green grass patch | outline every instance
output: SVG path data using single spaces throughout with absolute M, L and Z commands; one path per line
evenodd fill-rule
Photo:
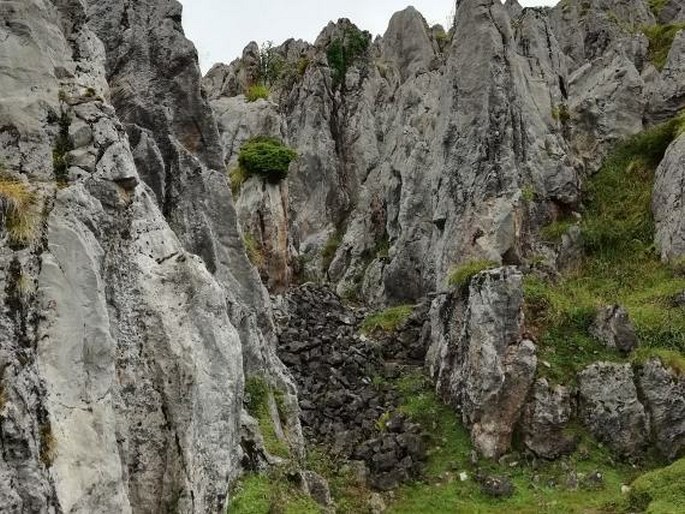
M 474 276 L 483 271 L 494 268 L 498 266 L 496 262 L 488 260 L 474 260 L 465 263 L 454 268 L 450 271 L 448 279 L 449 285 L 461 288 L 467 287 Z
M 668 0 L 649 0 L 649 6 L 654 16 L 658 19 L 662 11 L 666 4 L 667 4 Z
M 330 236 L 321 250 L 322 266 L 323 271 L 328 270 L 342 241 L 344 233 L 342 230 L 336 230 L 336 232 L 330 235 Z
M 247 102 L 254 102 L 260 99 L 268 99 L 270 92 L 269 88 L 263 84 L 260 83 L 249 86 L 245 94 Z
M 685 352 L 685 311 L 673 305 L 672 298 L 685 290 L 685 279 L 660 260 L 653 247 L 654 223 L 651 213 L 651 195 L 655 171 L 668 146 L 682 129 L 682 116 L 645 131 L 624 142 L 608 157 L 599 172 L 588 181 L 586 211 L 580 225 L 584 244 L 584 258 L 578 267 L 567 272 L 554 283 L 529 276 L 524 282 L 527 327 L 538 336 L 541 359 L 553 365 L 551 370 L 540 367 L 541 373 L 560 380 L 570 380 L 581 367 L 599 359 L 622 360 L 621 356 L 612 352 L 591 337 L 588 329 L 597 309 L 603 305 L 620 304 L 627 309 L 635 326 L 642 347 L 652 351 Z M 559 234 L 561 226 L 552 231 Z
M 369 315 L 363 322 L 360 329 L 365 333 L 384 332 L 393 332 L 403 323 L 404 323 L 411 314 L 413 310 L 414 305 L 401 305 L 386 309 L 380 312 Z
M 275 138 L 260 136 L 251 139 L 244 143 L 241 148 L 239 154 L 239 165 L 248 176 L 257 175 L 272 183 L 276 183 L 286 178 L 290 163 L 297 157 L 297 153 L 292 149 L 286 146 L 279 140 Z
M 642 364 L 651 359 L 659 359 L 664 366 L 673 370 L 680 376 L 685 375 L 685 357 L 682 353 L 670 350 L 655 348 L 641 348 L 636 351 L 633 361 L 638 364 Z
M 253 265 L 259 269 L 264 267 L 266 260 L 263 249 L 259 242 L 255 239 L 253 235 L 249 233 L 245 233 L 243 236 L 243 242 L 248 258 Z
M 241 166 L 238 165 L 231 169 L 228 173 L 229 184 L 231 189 L 232 195 L 235 200 L 239 195 L 243 185 L 249 177 L 248 174 Z
M 649 40 L 649 52 L 648 57 L 657 69 L 661 71 L 664 67 L 667 61 L 669 53 L 676 35 L 681 30 L 685 28 L 685 23 L 677 23 L 679 24 L 655 25 L 642 27 L 642 32 L 646 35 Z
M 246 380 L 245 387 L 245 402 L 247 410 L 259 423 L 260 431 L 264 440 L 265 449 L 271 454 L 279 457 L 286 458 L 290 457 L 290 451 L 287 444 L 279 438 L 272 417 L 271 402 L 276 400 L 275 392 L 269 384 L 262 377 L 256 376 L 251 376 Z
M 344 30 L 340 36 L 332 39 L 327 48 L 327 58 L 329 66 L 331 70 L 334 88 L 343 84 L 349 67 L 366 54 L 372 38 L 371 34 L 367 31 L 362 31 L 353 26 Z
M 607 449 L 597 444 L 583 433 L 578 452 L 566 459 L 552 462 L 538 461 L 534 467 L 521 458 L 515 467 L 482 460 L 473 465 L 471 458 L 471 445 L 468 431 L 463 427 L 454 411 L 442 403 L 436 395 L 429 380 L 420 373 L 412 373 L 400 379 L 396 386 L 402 400 L 401 410 L 421 425 L 430 437 L 430 451 L 423 479 L 404 486 L 397 490 L 387 512 L 393 514 L 432 514 L 446 512 L 485 513 L 575 513 L 579 514 L 619 512 L 617 508 L 621 501 L 621 485 L 629 483 L 640 473 L 628 465 L 616 464 Z M 480 487 L 473 479 L 477 470 L 487 473 L 511 478 L 516 488 L 515 494 L 509 499 L 493 499 L 483 494 Z M 597 489 L 584 488 L 580 477 L 578 489 L 567 486 L 570 469 L 582 477 L 599 470 L 603 474 L 604 485 Z M 458 477 L 461 472 L 466 472 L 469 478 L 463 482 Z
M 238 483 L 235 489 L 227 512 L 231 514 L 320 514 L 322 510 L 313 499 L 300 491 L 295 485 L 288 481 L 285 470 L 275 469 L 267 474 L 250 474 L 243 477 Z
M 647 473 L 633 482 L 630 494 L 630 502 L 631 510 L 636 510 L 650 514 L 677 514 L 683 512 L 685 505 L 685 457 L 667 467 Z
M 540 234 L 543 240 L 549 243 L 559 243 L 562 239 L 563 235 L 567 233 L 570 227 L 575 224 L 572 220 L 562 219 L 553 222 L 541 229 Z

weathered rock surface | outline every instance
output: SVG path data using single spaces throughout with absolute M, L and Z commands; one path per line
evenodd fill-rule
M 590 328 L 590 333 L 605 344 L 609 348 L 616 349 L 627 354 L 638 346 L 638 339 L 633 325 L 626 310 L 617 304 L 600 308 L 596 317 Z
M 633 370 L 629 364 L 599 362 L 588 367 L 578 374 L 579 392 L 579 414 L 581 419 L 593 435 L 617 453 L 627 457 L 635 457 L 641 455 L 648 441 L 650 433 L 649 417 L 638 397 Z
M 6 512 L 218 512 L 225 509 L 229 482 L 240 470 L 240 425 L 244 372 L 263 371 L 274 379 L 294 404 L 294 386 L 277 358 L 268 297 L 246 257 L 223 170 L 223 154 L 212 113 L 202 97 L 195 50 L 182 34 L 178 1 L 103 2 L 29 0 L 3 3 L 0 54 L 0 153 L 7 176 L 22 182 L 33 195 L 28 236 L 16 241 L 4 218 L 0 235 L 0 282 L 2 293 L 0 320 L 0 435 L 3 451 L 0 461 L 0 504 Z M 294 446 L 300 445 L 296 403 L 291 420 Z M 66 163 L 63 188 L 54 182 L 60 161 Z
M 656 171 L 652 202 L 652 211 L 654 215 L 656 227 L 655 242 L 663 260 L 670 261 L 676 261 L 685 255 L 685 225 L 683 221 L 685 214 L 685 205 L 683 201 L 685 173 L 685 134 L 682 134 L 668 149 L 663 160 Z
M 395 341 L 394 335 L 387 335 L 385 342 L 376 342 L 358 334 L 359 324 L 364 317 L 364 312 L 355 312 L 343 306 L 337 296 L 326 287 L 307 284 L 288 292 L 278 304 L 277 312 L 281 321 L 279 356 L 292 371 L 298 385 L 303 429 L 307 440 L 313 444 L 322 444 L 332 447 L 334 454 L 345 458 L 363 461 L 369 470 L 368 484 L 379 490 L 390 490 L 410 478 L 417 477 L 426 456 L 425 442 L 420 426 L 397 411 L 399 396 L 388 381 L 396 380 L 404 373 L 422 369 L 415 361 L 409 361 L 410 368 L 402 367 L 402 355 L 392 355 L 392 363 L 383 361 L 384 353 L 391 354 L 409 335 Z M 406 334 L 417 334 L 412 323 L 407 323 Z M 387 343 L 390 350 L 383 351 Z
M 513 429 L 519 419 L 535 374 L 537 362 L 535 344 L 523 337 L 523 312 L 522 275 L 515 268 L 506 267 L 481 273 L 472 279 L 467 298 L 461 298 L 457 294 L 435 299 L 431 311 L 433 342 L 427 357 L 429 372 L 435 380 L 438 393 L 460 413 L 465 425 L 470 429 L 474 446 L 484 457 L 493 458 L 501 456 L 510 448 Z
M 546 379 L 538 379 L 533 387 L 530 399 L 525 406 L 521 423 L 524 443 L 526 447 L 538 456 L 549 459 L 553 459 L 573 451 L 575 447 L 575 439 L 564 432 L 573 416 L 573 398 L 569 388 L 558 385 L 552 387 Z
M 643 364 L 638 373 L 638 388 L 650 418 L 655 444 L 664 456 L 671 460 L 678 458 L 682 455 L 685 448 L 685 378 L 676 370 L 670 369 L 663 365 L 659 359 L 652 359 Z

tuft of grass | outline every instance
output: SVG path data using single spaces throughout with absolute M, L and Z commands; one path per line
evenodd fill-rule
M 322 511 L 312 498 L 306 495 L 296 487 L 294 483 L 289 482 L 284 470 L 276 469 L 267 474 L 250 474 L 243 477 L 239 482 L 236 487 L 227 512 L 231 514 L 320 514 Z
M 249 177 L 246 171 L 242 167 L 238 165 L 233 168 L 228 174 L 229 182 L 232 194 L 235 200 L 239 195 L 243 185 Z
M 667 4 L 668 0 L 649 0 L 649 6 L 654 16 L 658 19 L 662 11 L 666 4 Z
M 565 124 L 571 119 L 571 115 L 567 105 L 564 103 L 562 103 L 552 109 L 552 116 L 555 121 L 559 121 L 560 123 Z
M 246 232 L 243 236 L 243 242 L 247 256 L 250 261 L 253 265 L 259 269 L 263 268 L 266 260 L 264 254 L 263 250 L 261 246 L 257 241 L 252 234 Z
M 632 511 L 645 512 L 649 514 L 675 514 L 683 511 L 685 504 L 685 457 L 664 468 L 649 472 L 636 479 L 633 483 L 629 496 L 630 507 Z
M 656 348 L 639 348 L 636 352 L 633 361 L 638 364 L 642 364 L 651 359 L 655 358 L 659 359 L 664 367 L 672 369 L 679 376 L 685 375 L 685 357 L 682 353 L 671 350 Z
M 245 403 L 248 413 L 258 421 L 260 429 L 264 442 L 265 449 L 271 454 L 279 457 L 286 458 L 290 457 L 290 451 L 287 444 L 278 437 L 271 414 L 270 402 L 275 401 L 274 391 L 264 378 L 254 375 L 246 379 L 245 388 Z
M 259 136 L 246 141 L 242 146 L 239 152 L 239 165 L 248 176 L 257 175 L 272 183 L 277 183 L 287 177 L 288 169 L 291 162 L 297 157 L 297 153 L 292 149 L 286 146 L 279 139 L 263 136 Z
M 642 27 L 642 32 L 646 35 L 649 40 L 649 51 L 648 58 L 660 72 L 666 64 L 670 50 L 676 35 L 679 31 L 685 29 L 685 23 L 663 25 L 659 24 L 655 25 Z
M 331 70 L 334 88 L 343 85 L 349 67 L 367 53 L 372 37 L 368 31 L 362 31 L 353 26 L 345 30 L 340 36 L 333 39 L 329 44 L 327 48 L 327 58 L 329 66 Z
M 11 246 L 27 246 L 36 240 L 39 231 L 40 215 L 38 211 L 37 196 L 29 189 L 28 185 L 16 179 L 0 176 L 0 213 L 4 216 L 5 225 Z
M 45 422 L 40 427 L 40 458 L 45 467 L 50 467 L 54 461 L 57 454 L 56 441 L 49 422 Z
M 322 267 L 323 271 L 328 270 L 342 241 L 343 236 L 344 232 L 339 229 L 330 236 L 321 250 L 322 263 Z
M 459 288 L 464 288 L 469 285 L 472 278 L 479 273 L 486 270 L 494 268 L 498 266 L 496 262 L 488 260 L 474 260 L 465 263 L 454 268 L 450 271 L 448 279 L 449 285 Z
M 270 92 L 269 88 L 265 84 L 257 83 L 259 84 L 254 84 L 248 87 L 247 92 L 246 90 L 245 95 L 247 102 L 254 102 L 260 99 L 268 99 Z
M 557 220 L 542 228 L 540 232 L 540 235 L 545 242 L 552 243 L 559 243 L 562 239 L 563 235 L 567 233 L 570 227 L 574 224 L 573 221 L 566 219 L 560 219 L 562 220 Z
M 521 190 L 522 198 L 526 204 L 530 204 L 535 200 L 536 196 L 536 192 L 534 186 L 530 185 L 525 185 Z
M 380 312 L 368 316 L 363 322 L 361 326 L 362 332 L 369 334 L 377 332 L 394 332 L 401 324 L 405 322 L 412 312 L 414 307 L 413 305 L 401 305 L 386 309 Z
M 578 368 L 598 359 L 620 360 L 624 358 L 605 348 L 590 336 L 588 328 L 599 306 L 618 303 L 627 309 L 635 326 L 641 347 L 650 352 L 685 352 L 685 316 L 682 310 L 672 305 L 671 299 L 685 289 L 685 279 L 661 261 L 653 250 L 654 223 L 651 212 L 651 194 L 655 170 L 669 145 L 682 128 L 682 118 L 677 118 L 661 125 L 653 127 L 619 145 L 607 159 L 599 172 L 588 181 L 586 212 L 581 224 L 584 246 L 583 262 L 575 269 L 567 272 L 554 282 L 528 276 L 524 282 L 527 328 L 537 335 L 540 345 L 540 358 L 552 365 L 552 370 L 541 367 L 542 373 L 559 380 L 572 381 Z

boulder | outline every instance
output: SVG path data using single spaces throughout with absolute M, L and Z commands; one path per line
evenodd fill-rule
M 633 325 L 626 310 L 622 307 L 617 305 L 610 305 L 600 309 L 590 329 L 591 334 L 603 343 L 609 348 L 618 350 L 624 353 L 629 353 L 637 347 L 638 343 L 638 339 Z

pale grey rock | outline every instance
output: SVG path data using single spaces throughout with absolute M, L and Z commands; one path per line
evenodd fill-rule
M 554 459 L 574 451 L 576 440 L 564 432 L 572 418 L 573 410 L 573 401 L 570 389 L 562 385 L 551 386 L 547 380 L 543 378 L 537 380 L 533 387 L 530 398 L 524 409 L 521 423 L 523 435 L 523 441 L 526 447 L 538 456 L 548 459 Z
M 427 357 L 428 370 L 435 380 L 438 393 L 461 414 L 462 420 L 470 430 L 474 446 L 479 453 L 488 458 L 496 458 L 506 453 L 510 447 L 513 430 L 521 415 L 528 392 L 533 382 L 537 364 L 535 344 L 523 337 L 523 313 L 522 275 L 513 268 L 506 267 L 481 273 L 472 279 L 468 296 L 462 299 L 456 294 L 436 298 L 431 308 L 432 344 Z
M 627 311 L 622 307 L 618 305 L 611 305 L 600 308 L 590 328 L 590 333 L 609 348 L 618 350 L 624 353 L 629 353 L 637 347 L 638 343 L 638 339 L 635 329 Z
M 615 452 L 626 457 L 637 457 L 642 454 L 649 440 L 650 430 L 649 417 L 639 398 L 635 383 L 635 377 L 630 364 L 599 362 L 589 366 L 578 374 L 579 394 L 579 418 L 596 438 L 605 444 Z
M 662 161 L 656 171 L 652 200 L 652 212 L 654 216 L 656 228 L 655 235 L 655 244 L 661 256 L 664 261 L 676 261 L 685 255 L 685 206 L 683 202 L 685 177 L 685 134 L 678 137 L 669 147 Z
M 679 371 L 667 367 L 658 359 L 650 359 L 638 370 L 638 388 L 650 418 L 655 445 L 668 460 L 674 460 L 681 456 L 685 445 L 685 379 Z
M 656 122 L 666 120 L 678 114 L 685 106 L 685 30 L 680 30 L 675 36 L 664 68 L 659 72 L 651 65 L 642 73 L 647 84 L 648 104 L 648 117 Z M 683 6 L 683 15 L 685 20 L 685 6 Z
M 393 63 L 398 69 L 403 81 L 412 76 L 430 71 L 438 52 L 437 46 L 430 37 L 429 28 L 423 16 L 412 6 L 393 15 L 390 21 L 389 26 L 382 39 L 382 54 L 385 60 Z

